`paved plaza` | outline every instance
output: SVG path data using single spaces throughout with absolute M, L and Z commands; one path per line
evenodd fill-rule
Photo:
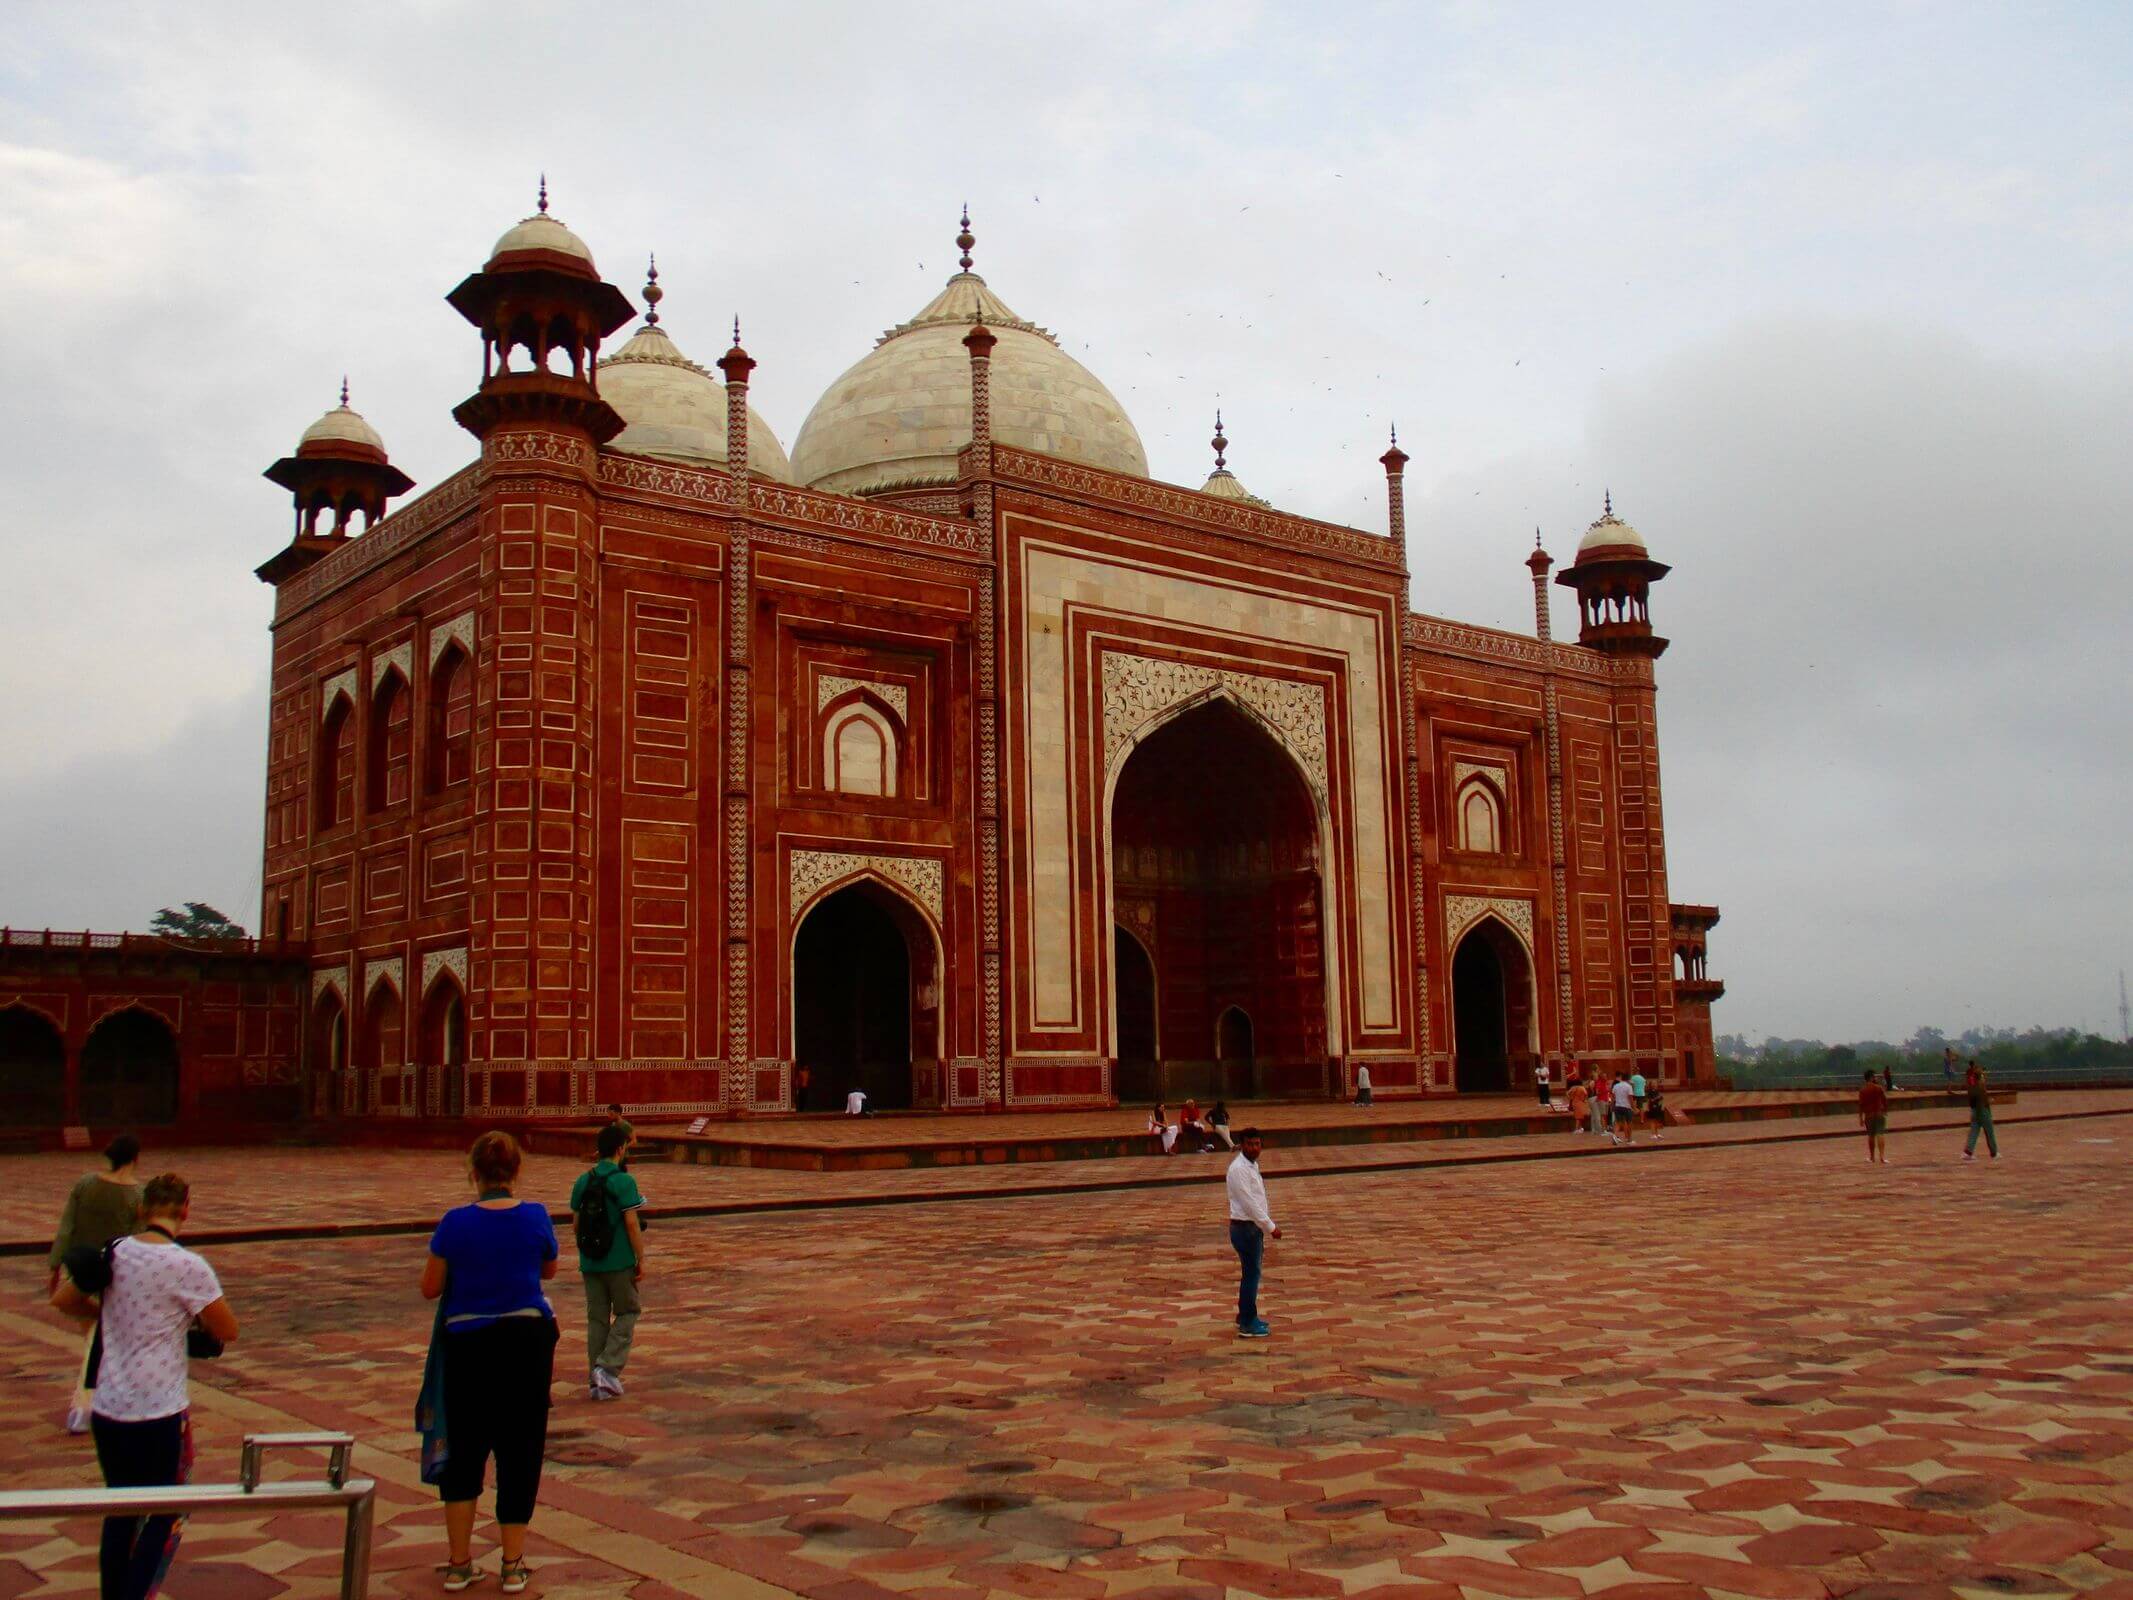
M 597 1407 L 561 1382 L 531 1550 L 539 1596 L 1069 1597 L 1746 1595 L 1755 1597 L 2133 1594 L 2133 1116 L 2003 1122 L 2005 1161 L 1962 1164 L 1959 1131 L 1899 1130 L 1888 1169 L 1869 1168 L 1858 1139 L 1734 1140 L 1614 1157 L 1311 1174 L 1302 1151 L 1269 1153 L 1270 1197 L 1286 1237 L 1269 1248 L 1268 1342 L 1238 1342 L 1220 1190 L 1200 1183 L 666 1221 L 652 1232 L 652 1274 L 626 1401 Z M 411 1413 L 429 1318 L 415 1291 L 422 1245 L 406 1236 L 223 1245 L 210 1250 L 246 1330 L 228 1360 L 195 1369 L 201 1476 L 231 1478 L 243 1432 L 328 1426 L 357 1432 L 382 1492 L 375 1593 L 433 1595 L 441 1520 L 417 1477 Z M 0 1487 L 95 1481 L 92 1453 L 55 1426 L 76 1338 L 40 1313 L 41 1260 L 1 1261 Z M 193 1524 L 168 1591 L 179 1600 L 259 1600 L 330 1593 L 338 1556 L 333 1517 L 290 1515 Z M 453 1157 L 329 1151 L 253 1157 L 246 1203 L 275 1217 L 392 1213 L 453 1198 Z M 95 1592 L 93 1523 L 0 1526 L 0 1599 Z M 939 1174 L 775 1174 L 651 1168 L 655 1201 L 700 1183 L 872 1184 Z M 74 1164 L 41 1157 L 4 1162 L 8 1234 L 31 1199 L 51 1210 Z M 248 1160 L 225 1152 L 188 1162 L 211 1218 Z M 565 1276 L 559 1373 L 574 1378 L 584 1349 L 574 1285 Z

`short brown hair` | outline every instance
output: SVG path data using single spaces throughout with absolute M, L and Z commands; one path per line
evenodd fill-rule
M 519 1173 L 522 1159 L 520 1147 L 511 1135 L 498 1129 L 481 1134 L 472 1146 L 469 1155 L 469 1166 L 477 1182 L 484 1187 L 498 1187 L 510 1184 Z
M 143 1188 L 140 1210 L 142 1215 L 174 1213 L 183 1209 L 188 1203 L 190 1186 L 187 1180 L 175 1172 L 166 1172 L 151 1178 Z

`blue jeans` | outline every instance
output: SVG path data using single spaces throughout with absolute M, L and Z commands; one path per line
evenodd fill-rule
M 1230 1224 L 1230 1240 L 1240 1259 L 1241 1271 L 1238 1304 L 1238 1326 L 1246 1327 L 1259 1320 L 1257 1297 L 1261 1279 L 1264 1237 L 1257 1225 L 1251 1222 L 1232 1220 Z
M 1966 1153 L 1974 1151 L 1980 1132 L 1984 1134 L 1990 1153 L 1997 1157 L 1997 1142 L 1990 1102 L 1972 1107 L 1971 1122 L 1965 1149 Z

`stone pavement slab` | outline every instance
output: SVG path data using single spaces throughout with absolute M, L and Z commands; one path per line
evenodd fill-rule
M 1381 1595 L 2107 1595 L 2133 1581 L 2133 1229 L 2133 1126 L 2110 1118 L 2011 1127 L 2004 1161 L 1963 1164 L 1945 1132 L 1896 1140 L 1899 1165 L 1872 1168 L 1852 1140 L 1716 1145 L 1682 1159 L 1542 1161 L 1325 1176 L 1271 1186 L 1285 1237 L 1269 1246 L 1266 1342 L 1232 1337 L 1234 1275 L 1216 1191 L 1201 1185 L 668 1222 L 655 1230 L 646 1310 L 624 1402 L 594 1405 L 575 1387 L 583 1336 L 566 1274 L 552 1457 L 533 1540 L 537 1594 L 873 1597 Z M 439 1517 L 417 1480 L 410 1413 L 429 1321 L 414 1291 L 420 1240 L 383 1238 L 226 1246 L 209 1251 L 247 1328 L 227 1359 L 195 1369 L 203 1471 L 228 1476 L 245 1429 L 344 1426 L 384 1485 L 377 1590 L 433 1594 Z M 54 1426 L 77 1341 L 37 1312 L 39 1262 L 0 1263 L 0 1487 L 95 1481 L 92 1455 Z M 181 1600 L 327 1595 L 335 1537 L 318 1518 L 196 1523 L 167 1592 Z M 92 1592 L 94 1526 L 0 1527 L 0 1589 L 28 1597 Z

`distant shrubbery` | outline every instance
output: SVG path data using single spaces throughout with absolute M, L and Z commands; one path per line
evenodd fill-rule
M 1954 1037 L 1926 1027 L 1901 1044 L 1873 1039 L 1833 1045 L 1819 1040 L 1773 1038 L 1756 1047 L 1735 1033 L 1717 1039 L 1717 1072 L 1738 1088 L 1778 1087 L 1857 1079 L 1867 1070 L 1891 1069 L 1900 1085 L 1929 1086 L 1943 1081 L 1943 1050 L 1952 1045 L 1962 1065 L 1974 1058 L 1998 1081 L 2059 1078 L 2068 1081 L 2121 1078 L 2133 1081 L 2133 1044 L 2071 1029 L 1972 1029 Z

